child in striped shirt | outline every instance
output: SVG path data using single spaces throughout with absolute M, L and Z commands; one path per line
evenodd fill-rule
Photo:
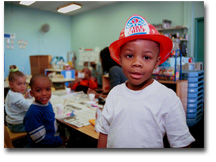
M 52 105 L 49 101 L 51 97 L 51 82 L 47 76 L 41 75 L 40 74 L 32 77 L 30 83 L 31 89 L 30 93 L 33 97 L 34 95 L 35 100 L 32 105 L 31 105 L 24 118 L 24 120 L 25 128 L 28 134 L 28 136 L 30 140 L 30 147 L 58 147 L 64 145 L 66 141 L 66 137 L 64 137 L 56 136 L 57 128 L 57 124 L 55 118 L 55 116 Z

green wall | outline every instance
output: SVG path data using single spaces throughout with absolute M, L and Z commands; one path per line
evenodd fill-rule
M 102 49 L 107 46 L 108 46 L 114 41 L 118 39 L 121 30 L 122 30 L 127 19 L 134 14 L 138 14 L 146 18 L 147 22 L 154 24 L 158 24 L 162 23 L 163 19 L 167 19 L 172 21 L 172 26 L 180 25 L 184 25 L 184 18 L 182 14 L 184 11 L 184 2 L 119 2 L 108 6 L 85 13 L 75 16 L 71 18 L 72 39 L 71 40 L 72 44 L 72 48 L 77 54 L 80 47 L 88 48 L 92 48 L 99 47 Z
M 71 21 L 69 16 L 61 15 L 54 13 L 47 12 L 16 5 L 12 5 L 8 3 L 5 3 L 4 8 L 4 33 L 11 33 L 16 34 L 16 38 L 14 41 L 14 49 L 8 48 L 6 46 L 6 38 L 4 41 L 4 77 L 8 76 L 9 72 L 9 66 L 13 64 L 17 65 L 21 71 L 22 71 L 26 74 L 31 74 L 30 68 L 30 64 L 29 55 L 43 55 L 62 56 L 67 60 L 67 52 L 71 50 Z M 46 33 L 41 33 L 40 30 L 41 26 L 47 22 L 50 26 L 50 30 Z M 29 41 L 25 49 L 19 47 L 18 40 Z
M 147 22 L 154 24 L 161 24 L 164 18 L 172 21 L 172 26 L 181 25 L 189 27 L 188 34 L 189 38 L 188 45 L 189 56 L 194 56 L 194 24 L 195 18 L 204 17 L 204 1 L 161 1 L 157 2 L 145 1 L 121 1 L 90 11 L 77 15 L 71 17 L 54 13 L 32 9 L 27 7 L 12 5 L 8 3 L 5 3 L 4 10 L 4 33 L 12 33 L 16 34 L 16 39 L 14 43 L 14 49 L 6 49 L 6 42 L 4 42 L 4 75 L 7 76 L 9 65 L 15 64 L 26 74 L 30 74 L 30 69 L 29 56 L 38 54 L 43 55 L 49 54 L 55 56 L 62 56 L 67 60 L 67 52 L 72 50 L 78 54 L 81 47 L 86 48 L 91 48 L 100 47 L 100 49 L 110 45 L 112 42 L 118 39 L 121 29 L 122 30 L 127 19 L 134 14 L 138 14 L 146 18 Z M 50 31 L 44 34 L 39 31 L 40 26 L 47 22 L 50 26 Z M 24 40 L 29 42 L 25 49 L 20 49 L 16 40 Z M 76 62 L 78 66 L 79 55 Z

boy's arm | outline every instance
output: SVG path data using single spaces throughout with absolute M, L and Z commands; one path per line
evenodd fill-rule
M 70 89 L 75 90 L 77 86 L 78 86 L 81 81 L 81 79 L 80 78 L 76 78 L 75 81 L 74 81 L 68 85 L 68 88 L 72 88 Z
M 191 134 L 187 125 L 186 121 L 186 117 L 184 109 L 181 102 L 179 98 L 178 98 L 177 102 L 172 107 L 166 115 L 166 124 L 165 122 L 166 127 L 166 131 L 170 147 L 177 148 L 190 148 L 191 143 L 195 141 L 194 137 Z
M 100 133 L 99 136 L 98 142 L 98 146 L 96 147 L 101 148 L 106 148 L 107 146 L 107 134 Z
M 89 88 L 94 89 L 96 89 L 98 86 L 96 82 L 92 79 L 89 79 Z

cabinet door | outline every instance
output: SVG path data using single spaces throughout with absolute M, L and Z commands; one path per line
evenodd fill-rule
M 51 63 L 52 56 L 46 55 L 44 56 L 39 56 L 39 69 L 40 67 L 39 71 L 42 75 L 43 73 L 44 75 L 45 69 L 51 68 L 50 61 Z
M 37 56 L 30 56 L 30 60 L 31 70 L 31 75 L 34 75 L 39 73 L 39 67 L 38 69 L 39 65 L 39 57 Z
M 47 55 L 38 55 L 34 56 L 30 56 L 31 73 L 31 75 L 40 74 L 44 74 L 45 69 L 50 68 L 51 68 L 50 61 L 51 63 L 52 57 L 53 56 Z

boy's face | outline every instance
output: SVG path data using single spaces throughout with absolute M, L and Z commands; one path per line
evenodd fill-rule
M 85 75 L 83 79 L 84 79 L 88 80 L 90 77 L 90 70 L 86 68 L 85 67 L 82 71 Z
M 48 103 L 50 98 L 51 98 L 51 83 L 49 79 L 45 77 L 38 77 L 34 82 L 33 86 L 31 88 L 30 94 L 35 97 L 35 101 L 38 103 L 43 104 L 43 105 Z
M 14 80 L 9 82 L 10 87 L 14 92 L 23 93 L 25 92 L 26 88 L 26 77 L 25 76 L 21 77 L 20 76 L 16 76 Z
M 127 85 L 129 89 L 136 90 L 140 90 L 151 84 L 153 80 L 151 76 L 153 71 L 159 65 L 161 57 L 160 59 L 159 54 L 159 47 L 157 43 L 149 40 L 137 40 L 126 43 L 124 46 L 122 46 L 120 54 L 120 61 L 122 68 L 123 72 L 128 79 L 128 81 Z

